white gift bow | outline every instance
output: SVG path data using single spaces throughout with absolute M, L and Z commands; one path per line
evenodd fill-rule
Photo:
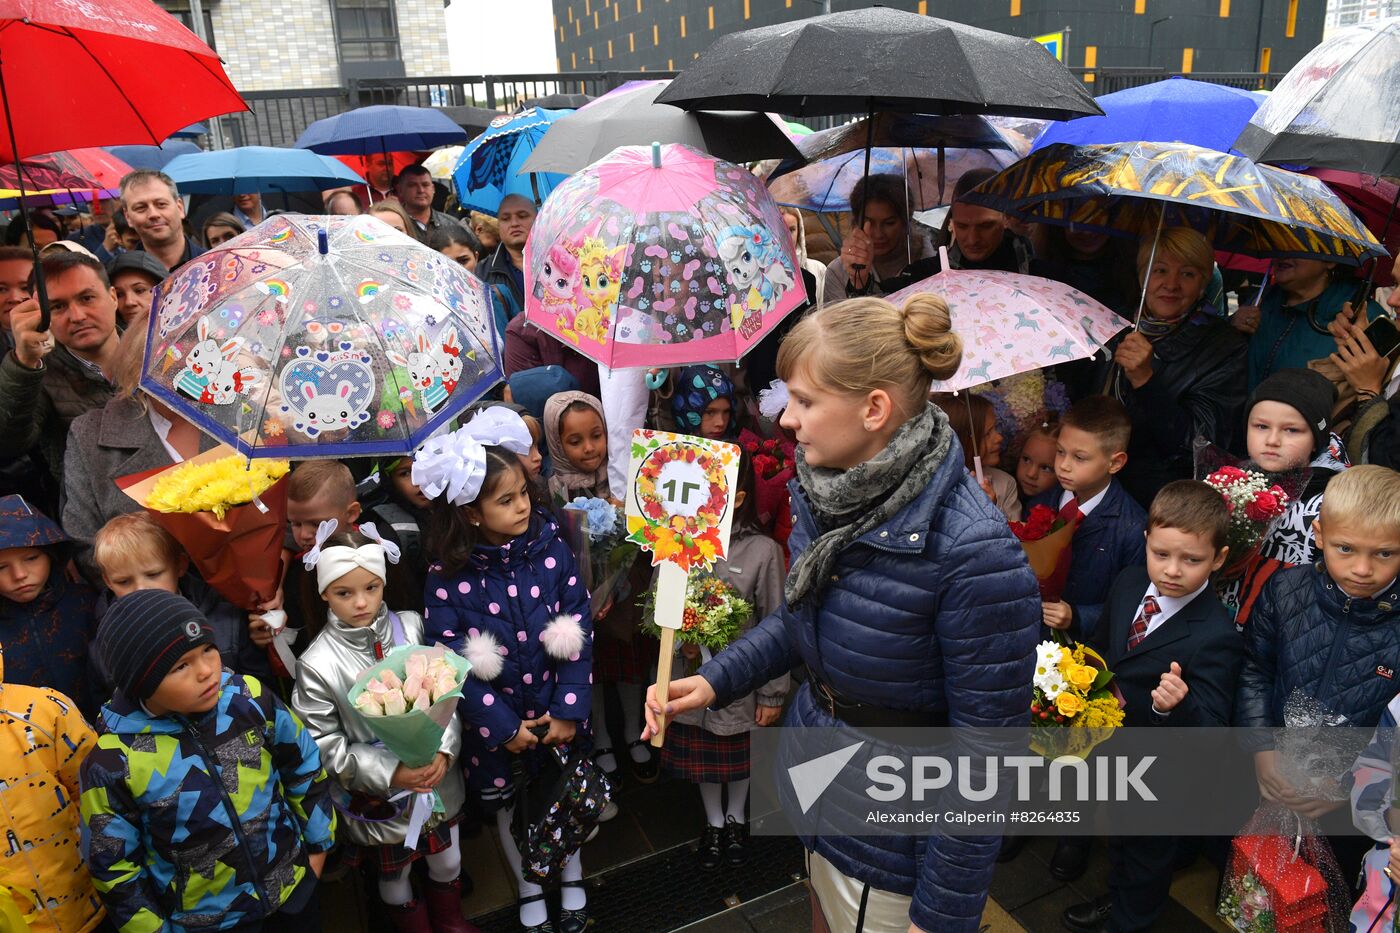
M 290 676 L 295 677 L 297 660 L 291 649 L 300 634 L 300 629 L 287 627 L 287 613 L 281 609 L 261 611 L 261 617 L 273 633 L 272 647 Z
M 390 803 L 411 794 L 414 798 L 409 806 L 409 821 L 405 834 L 404 846 L 411 850 L 416 849 L 423 827 L 433 814 L 436 804 L 435 792 L 414 792 L 407 789 L 389 798 Z

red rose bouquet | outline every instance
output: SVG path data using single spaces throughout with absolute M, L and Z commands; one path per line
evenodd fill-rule
M 1223 578 L 1230 579 L 1242 572 L 1257 554 L 1261 544 L 1273 521 L 1284 513 L 1290 500 L 1289 495 L 1263 473 L 1226 464 L 1206 477 L 1205 482 L 1219 491 L 1230 514 L 1230 524 L 1227 538 L 1230 562 L 1222 573 Z
M 755 475 L 755 504 L 760 524 L 769 532 L 773 529 L 774 522 L 779 513 L 790 502 L 787 484 L 795 475 L 795 445 L 789 441 L 776 438 L 764 438 L 746 429 L 740 433 L 739 444 L 753 461 Z
M 1071 554 L 1070 542 L 1079 521 L 1062 518 L 1049 506 L 1037 505 L 1032 508 L 1024 521 L 1010 523 L 1010 528 L 1021 544 L 1040 585 L 1041 598 L 1045 602 L 1059 602 L 1067 579 Z

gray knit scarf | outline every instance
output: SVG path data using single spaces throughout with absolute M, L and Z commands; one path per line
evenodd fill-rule
M 790 608 L 820 594 L 841 551 L 852 542 L 889 520 L 923 491 L 943 461 L 950 447 L 952 432 L 942 410 L 930 403 L 922 413 L 901 425 L 885 448 L 873 458 L 847 470 L 807 466 L 800 446 L 796 456 L 797 477 L 821 532 L 792 564 L 785 585 L 785 595 Z

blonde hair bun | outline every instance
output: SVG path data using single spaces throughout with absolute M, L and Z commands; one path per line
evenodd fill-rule
M 916 295 L 901 308 L 880 297 L 863 297 L 830 303 L 803 318 L 781 342 L 777 360 L 777 374 L 786 381 L 801 370 L 818 384 L 847 394 L 862 395 L 876 389 L 888 390 L 906 416 L 914 416 L 928 404 L 928 392 L 933 378 L 946 379 L 956 372 L 961 361 L 962 341 L 951 330 L 951 317 L 945 299 L 932 295 Z
M 937 380 L 945 380 L 955 374 L 960 366 L 963 348 L 960 336 L 952 331 L 951 312 L 945 299 L 934 294 L 922 293 L 909 297 L 900 310 L 906 341 L 919 357 L 925 369 Z

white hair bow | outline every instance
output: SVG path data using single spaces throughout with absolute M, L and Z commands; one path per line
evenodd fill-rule
M 314 569 L 320 557 L 323 544 L 338 529 L 338 521 L 334 518 L 320 522 L 318 526 L 314 545 L 306 551 L 302 558 L 304 568 L 309 571 Z
M 434 499 L 445 495 L 448 501 L 455 506 L 469 505 L 476 500 L 486 473 L 486 446 L 498 446 L 517 454 L 527 454 L 533 444 L 533 439 L 526 424 L 516 412 L 500 406 L 494 406 L 481 411 L 465 426 L 446 436 L 431 438 L 422 445 L 414 457 L 411 478 L 427 498 Z
M 771 421 L 778 420 L 789 403 L 789 392 L 786 384 L 782 379 L 777 379 L 759 393 L 758 406 L 761 415 Z
M 383 549 L 389 563 L 397 564 L 401 556 L 401 551 L 398 545 L 382 537 L 378 532 L 374 523 L 366 522 L 360 524 L 358 530 L 364 537 L 377 544 Z

